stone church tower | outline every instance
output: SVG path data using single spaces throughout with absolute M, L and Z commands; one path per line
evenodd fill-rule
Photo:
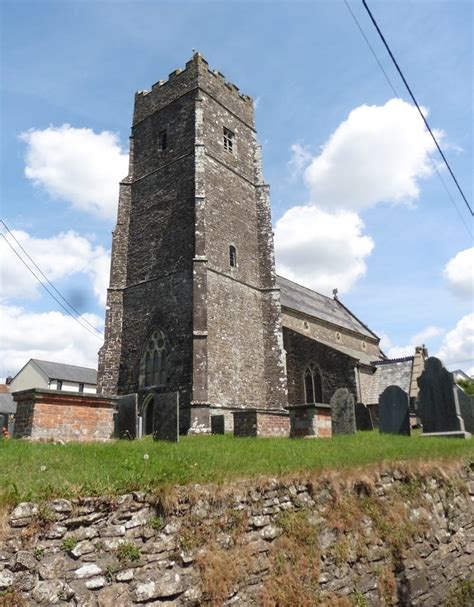
M 130 172 L 120 185 L 117 225 L 113 233 L 111 277 L 107 305 L 105 341 L 99 355 L 99 391 L 103 394 L 139 393 L 139 400 L 151 392 L 180 391 L 182 430 L 204 431 L 209 428 L 210 414 L 223 413 L 229 421 L 231 411 L 246 408 L 282 409 L 288 403 L 282 340 L 280 294 L 276 284 L 268 186 L 263 181 L 259 146 L 257 142 L 252 98 L 243 95 L 218 72 L 210 70 L 204 58 L 197 52 L 183 70 L 171 72 L 168 80 L 155 83 L 151 91 L 136 93 L 130 149 Z

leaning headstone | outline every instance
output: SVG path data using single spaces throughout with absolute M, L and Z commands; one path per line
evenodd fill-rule
M 179 392 L 170 392 L 168 393 L 160 393 L 156 394 L 153 409 L 153 438 L 156 440 L 163 440 L 179 442 Z
M 331 416 L 332 434 L 352 434 L 356 432 L 356 427 L 354 401 L 353 395 L 345 388 L 341 388 L 336 390 L 330 400 L 331 410 Z
M 408 394 L 397 385 L 390 385 L 379 395 L 379 431 L 383 433 L 410 435 L 409 400 Z
M 474 433 L 474 397 L 466 393 L 460 388 L 456 385 L 455 391 L 459 404 L 460 412 L 464 422 L 465 430 L 470 433 Z
M 137 435 L 137 393 L 133 393 L 118 398 L 117 411 L 115 418 L 115 435 L 121 439 L 135 439 Z
M 224 434 L 225 423 L 224 422 L 224 415 L 211 415 L 211 434 Z
M 374 429 L 369 409 L 362 403 L 355 403 L 355 409 L 356 427 L 357 431 L 368 431 Z
M 444 368 L 440 360 L 434 357 L 429 357 L 425 363 L 425 369 L 418 379 L 419 393 L 419 401 L 418 412 L 423 428 L 423 435 L 439 435 L 443 436 L 468 437 L 461 411 L 459 398 L 452 374 Z

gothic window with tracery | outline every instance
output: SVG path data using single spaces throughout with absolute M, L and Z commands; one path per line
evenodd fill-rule
M 305 369 L 304 374 L 304 381 L 305 403 L 323 403 L 323 397 L 322 376 L 320 370 L 314 363 L 309 363 Z
M 140 368 L 140 382 L 141 386 L 160 386 L 166 384 L 167 372 L 167 356 L 165 339 L 163 333 L 159 330 L 155 330 L 148 339 L 142 357 Z

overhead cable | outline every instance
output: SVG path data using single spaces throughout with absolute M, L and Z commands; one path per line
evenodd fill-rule
M 444 154 L 437 140 L 410 87 L 390 48 L 378 25 L 367 4 L 366 0 L 361 0 L 382 41 L 394 64 L 408 91 L 433 140 L 447 168 L 472 217 L 474 213 L 469 203 Z

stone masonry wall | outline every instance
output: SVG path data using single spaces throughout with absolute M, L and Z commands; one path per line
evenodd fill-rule
M 17 405 L 17 410 L 14 431 L 15 438 L 26 437 L 36 440 L 89 441 L 106 440 L 111 438 L 114 426 L 113 419 L 116 404 L 114 399 L 96 395 L 61 392 L 46 390 L 31 389 L 13 394 Z
M 0 547 L 0 603 L 11 605 L 62 605 L 96 607 L 140 605 L 186 606 L 209 605 L 275 606 L 318 605 L 347 607 L 356 606 L 408 605 L 429 607 L 463 605 L 454 601 L 457 592 L 474 593 L 472 574 L 474 568 L 474 534 L 473 523 L 474 473 L 459 466 L 418 470 L 413 466 L 355 473 L 351 477 L 302 475 L 297 479 L 242 482 L 223 487 L 193 486 L 177 488 L 160 501 L 141 492 L 110 498 L 56 499 L 42 504 L 20 503 L 7 518 Z
M 305 399 L 303 379 L 306 366 L 312 362 L 318 366 L 322 374 L 324 402 L 328 403 L 335 390 L 339 388 L 347 388 L 356 398 L 357 390 L 354 369 L 356 361 L 335 350 L 284 327 L 283 331 L 284 345 L 286 352 L 287 375 L 288 381 L 288 400 L 290 405 L 304 404 Z
M 324 341 L 355 350 L 372 360 L 376 360 L 381 357 L 380 350 L 377 339 L 357 334 L 349 330 L 342 327 L 333 325 L 328 322 L 306 315 L 297 311 L 284 308 L 282 312 L 282 318 L 283 326 L 287 328 L 316 340 Z

